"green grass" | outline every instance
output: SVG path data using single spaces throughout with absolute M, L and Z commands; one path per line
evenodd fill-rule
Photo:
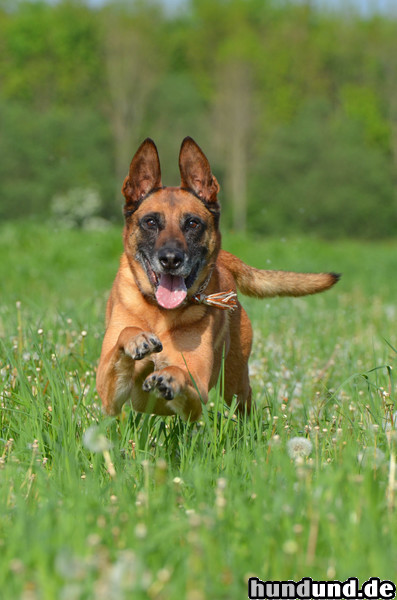
M 256 266 L 301 270 L 332 270 L 344 273 L 338 286 L 326 294 L 301 299 L 242 300 L 254 324 L 255 338 L 251 363 L 253 394 L 259 409 L 254 418 L 242 422 L 223 407 L 219 389 L 213 391 L 200 423 L 188 426 L 177 419 L 139 416 L 127 407 L 121 419 L 104 418 L 95 388 L 95 370 L 101 347 L 106 296 L 117 268 L 122 243 L 119 229 L 104 233 L 54 232 L 40 226 L 7 224 L 0 227 L 0 425 L 0 598 L 29 600 L 142 599 L 235 600 L 247 597 L 247 579 L 251 575 L 270 580 L 311 578 L 344 580 L 349 577 L 393 579 L 397 562 L 397 526 L 393 460 L 395 448 L 393 367 L 397 349 L 396 314 L 397 280 L 395 276 L 397 243 L 366 244 L 349 241 L 334 244 L 308 239 L 254 241 L 225 235 L 224 247 Z M 291 459 L 286 442 L 297 435 L 311 439 L 313 449 L 307 458 Z

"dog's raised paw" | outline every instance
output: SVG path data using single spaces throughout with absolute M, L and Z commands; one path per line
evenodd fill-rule
M 163 348 L 161 341 L 157 337 L 156 335 L 152 333 L 142 332 L 128 342 L 124 349 L 126 354 L 130 356 L 134 360 L 141 360 L 150 354 L 155 353 L 161 352 Z
M 177 394 L 179 390 L 177 383 L 175 379 L 172 375 L 161 372 L 154 372 L 146 378 L 142 386 L 143 390 L 148 392 L 153 391 L 163 398 L 168 401 L 173 399 Z

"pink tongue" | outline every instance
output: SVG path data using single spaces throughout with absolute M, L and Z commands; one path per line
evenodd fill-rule
M 183 278 L 179 276 L 175 276 L 168 274 L 161 274 L 160 281 L 156 293 L 156 299 L 160 306 L 167 309 L 172 309 L 178 307 L 184 300 L 187 294 L 186 286 Z

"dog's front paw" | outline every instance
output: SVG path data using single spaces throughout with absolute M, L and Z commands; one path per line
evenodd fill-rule
M 130 356 L 134 360 L 141 360 L 148 355 L 153 353 L 157 353 L 162 351 L 163 347 L 161 342 L 156 335 L 152 333 L 142 332 L 132 339 L 125 345 L 124 350 L 126 354 Z
M 175 377 L 172 375 L 163 371 L 155 371 L 150 375 L 146 378 L 142 386 L 143 390 L 148 392 L 153 391 L 168 401 L 172 400 L 180 391 L 180 387 Z

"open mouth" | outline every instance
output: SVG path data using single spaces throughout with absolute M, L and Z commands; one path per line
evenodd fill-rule
M 158 283 L 155 293 L 156 299 L 159 305 L 167 309 L 172 309 L 181 305 L 187 296 L 187 289 L 185 281 L 183 277 L 169 274 L 161 274 Z
M 173 275 L 169 273 L 156 273 L 152 268 L 145 256 L 145 265 L 149 280 L 155 287 L 155 296 L 157 301 L 160 306 L 166 309 L 174 309 L 181 305 L 184 301 L 187 295 L 187 291 L 193 284 L 197 276 L 199 268 L 199 264 L 195 265 L 188 277 L 184 278 L 178 275 Z

